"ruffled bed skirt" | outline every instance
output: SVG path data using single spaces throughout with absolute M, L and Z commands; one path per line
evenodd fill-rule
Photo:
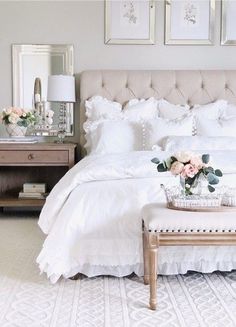
M 236 246 L 194 246 L 196 247 L 188 246 L 172 247 L 162 247 L 159 249 L 158 264 L 158 273 L 163 275 L 184 274 L 188 271 L 194 271 L 206 273 L 210 273 L 217 270 L 224 271 L 230 271 L 236 269 Z M 62 276 L 68 278 L 80 273 L 90 277 L 102 275 L 110 275 L 120 277 L 126 276 L 134 273 L 139 276 L 143 276 L 143 266 L 142 257 L 138 263 L 138 256 L 130 258 L 127 255 L 126 259 L 129 262 L 133 262 L 133 264 L 124 264 L 124 263 L 117 265 L 92 264 L 93 258 L 91 257 L 86 259 L 91 263 L 82 262 L 84 258 L 80 258 L 79 262 L 73 259 L 64 262 L 55 256 L 50 261 L 50 265 L 48 264 L 47 259 L 43 257 L 43 253 L 42 251 L 37 260 L 39 264 L 41 272 L 45 272 L 53 284 Z M 101 256 L 100 258 L 96 257 L 94 261 L 107 262 L 108 259 L 112 262 L 114 257 L 109 259 L 108 257 L 104 258 Z

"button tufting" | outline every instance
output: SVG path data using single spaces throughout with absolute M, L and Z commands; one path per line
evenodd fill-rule
M 225 85 L 225 89 L 228 89 L 229 87 L 227 83 Z
M 202 83 L 201 86 L 202 89 L 206 88 L 205 87 L 204 83 Z

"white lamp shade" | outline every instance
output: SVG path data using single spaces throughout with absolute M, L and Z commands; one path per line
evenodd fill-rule
M 75 97 L 75 80 L 74 76 L 64 75 L 50 75 L 52 76 L 48 76 L 47 100 L 53 102 L 76 102 Z

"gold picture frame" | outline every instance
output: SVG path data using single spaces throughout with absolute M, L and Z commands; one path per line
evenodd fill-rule
M 134 44 L 138 45 L 149 44 L 155 44 L 155 0 L 145 0 L 123 1 L 105 0 L 105 44 Z M 140 23 L 135 26 L 137 18 Z
M 193 1 L 191 5 L 191 1 L 165 0 L 165 45 L 214 45 L 214 36 L 215 14 L 215 0 L 197 1 Z M 194 28 L 192 28 L 196 21 L 192 18 L 194 15 L 198 17 L 199 21 L 197 29 L 195 24 Z M 181 23 L 181 19 L 175 19 L 175 15 L 180 17 L 178 10 L 182 12 L 181 16 L 182 20 L 182 25 Z M 208 10 L 209 14 L 208 17 L 203 17 Z M 207 35 L 206 37 L 202 37 L 203 33 Z M 173 26 L 175 21 L 179 22 Z M 175 37 L 177 36 L 179 29 L 179 37 Z M 174 10 L 178 13 L 172 12 Z M 181 35 L 181 30 L 182 32 L 182 38 Z M 197 37 L 199 34 L 199 38 Z

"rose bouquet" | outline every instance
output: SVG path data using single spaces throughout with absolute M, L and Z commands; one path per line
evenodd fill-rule
M 18 126 L 27 127 L 30 125 L 34 125 L 36 121 L 36 119 L 35 115 L 31 112 L 20 108 L 14 107 L 9 107 L 11 108 L 3 109 L 3 111 L 1 117 L 2 122 L 6 125 L 13 124 L 17 124 Z
M 205 154 L 201 155 L 189 152 L 179 152 L 167 159 L 161 162 L 158 158 L 153 158 L 151 161 L 157 165 L 158 172 L 162 172 L 169 171 L 175 176 L 180 176 L 180 183 L 184 190 L 185 195 L 193 195 L 193 189 L 198 183 L 201 176 L 207 181 L 208 185 L 208 189 L 211 193 L 215 191 L 215 187 L 213 185 L 219 184 L 219 177 L 222 177 L 223 175 L 220 169 L 214 169 L 210 164 L 210 154 Z

